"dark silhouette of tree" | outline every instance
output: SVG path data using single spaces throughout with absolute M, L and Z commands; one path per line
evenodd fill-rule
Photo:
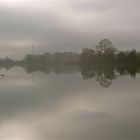
M 96 59 L 95 52 L 93 49 L 83 48 L 82 51 L 80 58 L 80 62 L 86 64 L 90 64 L 94 62 L 95 62 Z
M 127 54 L 126 53 L 121 51 L 122 52 L 119 52 L 116 56 L 116 62 L 120 64 L 124 64 L 128 61 L 126 61 Z
M 94 77 L 95 77 L 95 71 L 94 66 L 86 65 L 82 65 L 80 66 L 81 74 L 83 77 L 83 79 L 90 79 Z
M 122 52 L 122 51 L 117 54 L 116 58 L 116 62 L 120 64 L 133 64 L 138 65 L 138 59 L 137 54 L 135 49 L 134 49 L 130 51 Z
M 130 62 L 132 64 L 137 64 L 138 62 L 136 51 L 134 48 L 133 50 L 129 52 L 128 57 L 128 62 Z
M 129 75 L 134 78 L 136 77 L 136 73 L 137 73 L 139 68 L 138 65 L 132 64 L 134 65 L 130 64 L 132 65 L 124 64 L 126 65 L 122 64 L 120 65 L 116 65 L 116 70 L 121 76 L 125 75 Z
M 107 88 L 111 85 L 113 80 L 117 78 L 117 75 L 115 73 L 115 69 L 113 65 L 99 65 L 98 68 L 96 76 L 96 80 L 100 83 L 100 85 Z
M 105 39 L 101 40 L 97 46 L 96 45 L 95 50 L 93 49 L 84 48 L 82 51 L 81 55 L 80 56 L 80 61 L 81 65 L 83 62 L 84 66 L 86 64 L 95 64 L 99 63 L 97 64 L 113 63 L 115 60 L 115 54 L 117 51 L 117 49 L 113 47 L 112 42 L 108 39 Z
M 129 74 L 131 77 L 135 78 L 136 76 L 137 71 L 138 69 L 137 65 L 127 65 L 126 70 Z
M 109 63 L 113 62 L 114 62 L 114 56 L 117 51 L 117 49 L 113 47 L 113 46 L 112 42 L 108 39 L 105 39 L 101 40 L 97 46 L 95 48 L 98 60 L 98 64 L 100 62 L 101 63 L 103 63 L 108 62 L 106 63 L 111 62 Z
M 99 82 L 101 86 L 108 88 L 112 83 L 113 80 L 117 78 L 117 74 L 115 74 L 115 69 L 113 65 L 97 65 L 89 66 L 85 65 L 87 66 L 82 65 L 81 68 L 81 73 L 83 77 L 83 79 L 88 79 L 95 78 L 97 82 L 98 81 Z
M 96 53 L 99 54 L 104 55 L 102 54 L 106 53 L 107 49 L 109 48 L 113 48 L 112 42 L 108 39 L 103 39 L 103 41 L 102 39 L 96 47 Z

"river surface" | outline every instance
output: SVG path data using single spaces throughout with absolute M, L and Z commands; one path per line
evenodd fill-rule
M 1 68 L 0 73 L 4 73 L 6 75 L 0 77 L 0 140 L 70 140 L 108 140 L 106 139 L 113 140 L 140 139 L 140 74 L 137 73 L 135 77 L 125 74 L 112 79 L 110 84 L 102 86 L 102 82 L 97 78 L 84 78 L 80 71 L 58 73 L 54 72 L 47 73 L 39 71 L 29 72 L 20 67 L 14 67 L 7 71 Z

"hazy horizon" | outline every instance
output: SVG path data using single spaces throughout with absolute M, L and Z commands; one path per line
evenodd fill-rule
M 138 15 L 140 12 L 140 0 L 124 0 L 120 1 L 112 0 L 92 0 L 88 1 L 84 0 L 57 0 L 53 1 L 47 0 L 1 0 L 0 3 L 0 56 L 3 57 L 7 56 L 13 58 L 23 58 L 26 54 L 31 53 L 32 45 L 34 45 L 36 53 L 51 52 L 63 51 L 80 52 L 83 47 L 87 47 L 90 48 L 95 46 L 101 39 L 105 38 L 109 38 L 113 43 L 116 48 L 122 50 L 126 50 L 134 48 L 139 51 L 140 42 L 139 38 L 140 34 L 140 16 Z
M 0 0 L 0 123 L 0 140 L 92 140 L 96 139 L 105 140 L 115 140 L 140 139 L 140 83 L 140 5 L 140 0 Z

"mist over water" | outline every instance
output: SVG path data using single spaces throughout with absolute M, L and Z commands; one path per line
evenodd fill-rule
M 140 81 L 140 4 L 140 0 L 0 0 L 0 140 L 132 140 L 139 140 L 140 138 Z
M 7 71 L 1 68 L 0 73 L 5 73 L 5 77 L 0 77 L 0 123 L 1 121 L 0 130 L 0 140 L 25 140 L 29 139 L 42 140 L 46 139 L 50 140 L 59 139 L 106 139 L 136 139 L 140 138 L 139 130 L 140 128 L 140 117 L 139 102 L 140 98 L 139 89 L 140 76 L 138 70 L 131 75 L 130 73 L 130 69 L 125 67 L 123 74 L 111 67 L 99 66 L 94 67 L 94 69 L 81 69 L 76 66 L 60 66 L 55 69 L 53 67 L 51 72 L 37 70 L 33 71 L 26 70 L 21 67 L 13 67 Z M 120 70 L 123 70 L 122 66 Z

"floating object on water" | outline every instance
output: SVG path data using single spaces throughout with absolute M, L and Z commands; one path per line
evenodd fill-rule
M 3 77 L 7 76 L 5 74 L 1 74 L 0 76 Z

